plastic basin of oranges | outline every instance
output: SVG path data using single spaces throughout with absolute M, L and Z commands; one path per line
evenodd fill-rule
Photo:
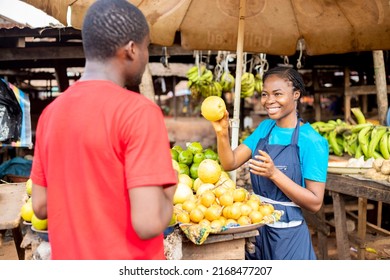
M 207 226 L 216 229 L 232 226 L 244 226 L 263 222 L 263 218 L 273 214 L 275 208 L 270 204 L 261 202 L 258 196 L 241 187 L 237 187 L 234 181 L 229 177 L 228 173 L 224 172 L 217 161 L 212 160 L 203 161 L 198 170 L 198 178 L 194 180 L 189 176 L 185 174 L 179 174 L 179 184 L 174 199 L 174 220 L 179 223 L 188 224 L 197 224 Z

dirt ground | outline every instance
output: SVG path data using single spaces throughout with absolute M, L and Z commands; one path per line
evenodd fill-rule
M 365 252 L 365 259 L 370 260 L 382 259 L 386 259 L 390 260 L 390 237 L 378 239 L 376 234 L 369 231 L 367 233 L 367 248 L 371 248 Z M 7 231 L 2 237 L 2 241 L 0 247 L 0 260 L 18 260 L 18 258 L 13 239 L 11 232 Z M 328 237 L 328 259 L 333 260 L 338 260 L 337 249 L 334 228 Z M 312 228 L 310 228 L 312 235 L 313 242 L 315 249 L 318 255 L 317 238 L 316 231 Z M 357 259 L 357 245 L 351 243 L 351 259 Z M 27 248 L 25 252 L 25 260 L 32 260 L 32 252 L 31 248 Z M 353 231 L 351 234 L 355 234 Z

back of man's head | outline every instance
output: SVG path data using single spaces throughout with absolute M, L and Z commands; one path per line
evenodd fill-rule
M 114 56 L 118 48 L 122 47 L 130 41 L 137 43 L 141 43 L 144 38 L 149 34 L 149 28 L 145 17 L 137 7 L 125 0 L 98 0 L 89 7 L 84 19 L 82 29 L 82 36 L 84 53 L 87 60 L 94 60 L 103 61 Z

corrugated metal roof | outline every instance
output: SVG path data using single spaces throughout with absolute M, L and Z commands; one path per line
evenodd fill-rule
M 6 28 L 8 29 L 16 27 L 21 28 L 27 27 L 31 27 L 31 26 L 25 23 L 21 23 L 9 18 L 4 15 L 0 14 L 0 28 Z

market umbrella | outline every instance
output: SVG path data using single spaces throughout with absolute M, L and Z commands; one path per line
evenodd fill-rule
M 244 52 L 289 56 L 294 54 L 300 49 L 308 55 L 339 54 L 344 53 L 390 49 L 390 6 L 388 0 L 318 0 L 314 1 L 302 0 L 129 0 L 143 11 L 150 25 L 151 31 L 151 42 L 158 45 L 167 46 L 173 45 L 177 32 L 180 32 L 181 44 L 183 48 L 193 50 L 213 50 L 234 51 L 237 55 L 237 65 L 242 65 Z M 83 16 L 93 0 L 24 0 L 56 18 L 64 24 L 70 24 L 77 29 L 81 27 Z M 232 147 L 235 148 L 238 144 L 240 92 L 242 67 L 236 67 L 236 79 L 234 109 L 232 124 Z
M 247 52 L 259 52 L 274 55 L 295 55 L 298 40 L 304 43 L 305 50 L 308 55 L 316 55 L 390 49 L 390 6 L 388 0 L 250 0 L 243 1 L 237 0 L 129 0 L 143 11 L 146 16 L 151 27 L 151 39 L 152 43 L 164 46 L 173 45 L 176 32 L 179 31 L 183 48 L 194 50 L 223 50 L 236 51 L 237 46 L 239 14 L 239 7 L 245 4 L 246 8 L 242 14 L 245 23 L 244 40 L 243 50 Z M 70 24 L 76 28 L 81 28 L 83 17 L 88 7 L 95 0 L 23 0 L 44 11 L 66 25 Z

